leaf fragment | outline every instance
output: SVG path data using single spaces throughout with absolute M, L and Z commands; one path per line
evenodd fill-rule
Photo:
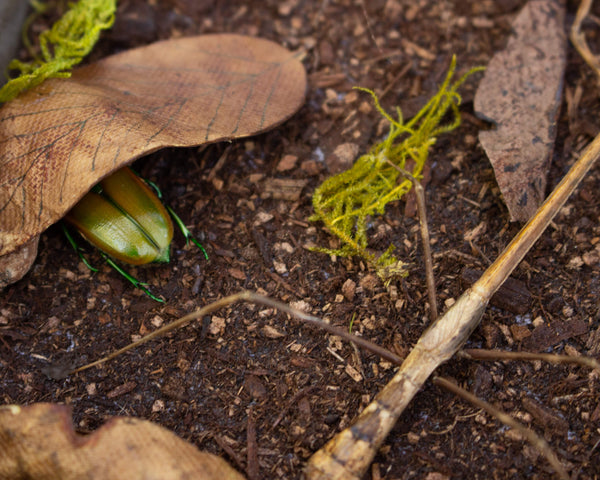
M 168 430 L 146 420 L 124 417 L 114 417 L 93 433 L 83 436 L 74 431 L 69 406 L 55 404 L 38 403 L 27 406 L 9 405 L 0 407 L 0 478 L 43 478 L 49 480 L 64 480 L 77 479 L 108 480 L 146 478 L 157 478 L 175 480 L 194 478 L 221 480 L 240 480 L 244 477 L 215 455 L 200 451 Z
M 475 112 L 480 117 L 490 121 L 495 125 L 495 129 L 479 132 L 479 139 L 493 166 L 496 178 L 511 217 L 511 221 L 526 221 L 534 214 L 545 197 L 546 178 L 556 135 L 556 123 L 560 105 L 562 81 L 566 60 L 566 40 L 564 28 L 564 5 L 558 0 L 530 0 L 514 20 L 512 34 L 504 51 L 497 53 L 490 62 L 484 77 L 480 83 L 474 101 Z

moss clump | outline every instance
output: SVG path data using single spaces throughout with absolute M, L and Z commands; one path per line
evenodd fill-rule
M 460 123 L 459 106 L 462 100 L 457 90 L 468 76 L 483 68 L 473 68 L 456 82 L 451 83 L 457 62 L 454 56 L 445 80 L 436 94 L 413 118 L 405 122 L 400 109 L 396 108 L 397 120 L 383 110 L 375 93 L 370 90 L 359 88 L 372 96 L 377 110 L 390 122 L 390 130 L 385 140 L 373 146 L 369 152 L 359 158 L 350 169 L 326 180 L 317 188 L 313 196 L 313 205 L 315 213 L 310 220 L 322 221 L 327 229 L 341 240 L 342 246 L 336 249 L 318 247 L 314 250 L 338 256 L 360 256 L 374 267 L 379 277 L 386 282 L 397 276 L 407 276 L 407 265 L 393 255 L 394 245 L 390 246 L 384 253 L 378 255 L 368 250 L 367 223 L 371 216 L 384 213 L 385 207 L 388 203 L 399 199 L 412 188 L 411 180 L 403 176 L 397 168 L 406 169 L 409 160 L 415 163 L 410 174 L 419 180 L 431 146 L 435 144 L 438 135 L 454 130 Z M 449 123 L 441 124 L 442 118 L 450 110 L 452 117 Z
M 19 76 L 11 80 L 0 89 L 0 102 L 5 102 L 14 98 L 22 91 L 38 85 L 48 78 L 57 77 L 69 77 L 71 68 L 82 60 L 91 50 L 97 41 L 102 30 L 110 28 L 113 24 L 116 7 L 116 0 L 81 0 L 75 4 L 70 5 L 70 9 L 48 30 L 41 33 L 39 39 L 41 56 L 27 63 L 15 59 L 9 65 L 9 70 L 16 70 L 20 72 Z M 44 6 L 37 2 L 33 2 L 34 7 L 39 10 Z

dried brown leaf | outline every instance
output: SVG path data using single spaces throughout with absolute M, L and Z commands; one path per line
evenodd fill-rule
M 36 258 L 38 250 L 39 236 L 35 236 L 28 242 L 20 246 L 9 255 L 0 256 L 0 288 L 18 281 L 28 272 Z
M 271 128 L 291 116 L 303 103 L 306 87 L 306 75 L 298 56 L 267 40 L 230 34 L 217 34 L 170 40 L 123 52 L 74 71 L 70 79 L 51 79 L 3 106 L 0 112 L 0 256 L 9 253 L 57 221 L 99 180 L 138 157 L 166 146 L 192 146 L 256 134 Z
M 494 123 L 497 128 L 489 131 L 480 131 L 479 138 L 494 168 L 497 181 L 509 211 L 512 221 L 526 221 L 532 216 L 545 197 L 546 177 L 556 134 L 556 122 L 560 104 L 563 74 L 566 61 L 566 40 L 564 28 L 564 4 L 559 0 L 530 0 L 513 22 L 513 32 L 504 51 L 498 53 L 492 59 L 480 84 L 475 99 L 474 107 L 478 115 Z
M 171 480 L 188 478 L 228 480 L 242 480 L 242 476 L 219 457 L 200 451 L 168 430 L 148 421 L 126 417 L 115 417 L 90 435 L 78 435 L 73 428 L 70 409 L 63 405 L 39 403 L 24 407 L 13 405 L 0 407 L 0 478 L 23 478 L 53 480 L 87 479 L 96 480 L 107 480 L 153 478 Z

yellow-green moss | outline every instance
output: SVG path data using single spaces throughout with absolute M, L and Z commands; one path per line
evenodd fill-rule
M 71 4 L 69 9 L 50 29 L 41 33 L 39 39 L 41 55 L 29 63 L 13 60 L 9 65 L 9 70 L 16 70 L 20 72 L 19 76 L 11 80 L 0 89 L 0 102 L 5 102 L 14 98 L 22 91 L 39 84 L 47 78 L 56 77 L 69 77 L 71 68 L 82 60 L 91 50 L 97 41 L 102 30 L 110 28 L 113 24 L 116 7 L 116 0 L 81 0 L 75 4 Z M 36 1 L 31 4 L 38 10 L 44 7 L 42 3 Z
M 451 131 L 460 124 L 460 114 L 458 108 L 461 102 L 457 89 L 469 75 L 483 68 L 474 68 L 452 84 L 457 59 L 453 58 L 446 78 L 436 95 L 411 119 L 405 123 L 400 109 L 396 108 L 397 120 L 383 110 L 374 92 L 361 88 L 372 96 L 377 110 L 390 122 L 390 130 L 385 140 L 373 146 L 369 152 L 357 159 L 352 168 L 326 180 L 317 188 L 313 196 L 313 205 L 315 213 L 310 220 L 322 221 L 327 230 L 341 240 L 342 246 L 336 249 L 318 247 L 314 250 L 338 256 L 360 256 L 373 266 L 380 277 L 386 282 L 396 276 L 405 276 L 407 265 L 393 255 L 393 244 L 380 256 L 368 250 L 367 222 L 371 216 L 384 213 L 385 207 L 388 203 L 399 199 L 412 188 L 411 179 L 403 177 L 394 165 L 407 170 L 409 160 L 415 161 L 410 174 L 419 180 L 430 148 L 436 141 L 438 135 Z M 449 109 L 453 117 L 447 124 L 439 124 Z

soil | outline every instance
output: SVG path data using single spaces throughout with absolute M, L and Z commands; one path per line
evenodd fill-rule
M 236 304 L 98 367 L 59 381 L 46 377 L 43 368 L 61 361 L 81 366 L 207 303 L 247 288 L 297 306 L 405 357 L 426 327 L 429 311 L 418 223 L 411 200 L 394 204 L 372 224 L 372 249 L 382 252 L 391 241 L 410 266 L 410 275 L 385 287 L 360 259 L 334 258 L 308 250 L 306 246 L 336 244 L 320 224 L 311 223 L 311 194 L 320 182 L 353 160 L 341 151 L 365 152 L 386 130 L 369 97 L 352 90 L 353 85 L 375 89 L 388 111 L 399 105 L 408 118 L 435 92 L 455 52 L 460 73 L 487 62 L 505 44 L 512 18 L 525 1 L 403 1 L 302 0 L 248 2 L 121 0 L 113 31 L 104 35 L 91 59 L 174 36 L 229 32 L 265 37 L 293 49 L 305 49 L 309 84 L 306 105 L 285 124 L 261 136 L 198 149 L 165 149 L 137 161 L 136 168 L 160 186 L 167 201 L 205 244 L 209 261 L 179 236 L 175 237 L 171 265 L 129 269 L 168 301 L 160 305 L 132 287 L 89 248 L 87 256 L 101 271 L 91 274 L 54 226 L 41 237 L 39 257 L 30 273 L 0 296 L 0 391 L 2 403 L 64 402 L 72 406 L 76 430 L 89 433 L 114 415 L 129 415 L 153 420 L 206 451 L 220 455 L 246 473 L 248 441 L 257 443 L 259 478 L 298 478 L 309 456 L 348 424 L 390 379 L 396 369 L 390 363 L 273 310 L 246 304 Z M 600 356 L 600 272 L 597 249 L 600 238 L 600 167 L 595 166 L 512 276 L 527 296 L 515 299 L 518 314 L 504 306 L 490 306 L 466 347 Z M 461 88 L 463 123 L 458 130 L 440 137 L 430 155 L 431 177 L 425 187 L 438 299 L 442 312 L 466 287 L 460 276 L 465 268 L 484 270 L 517 233 L 521 225 L 510 223 L 490 165 L 476 138 L 484 124 L 472 115 L 472 101 L 478 77 L 474 76 Z M 428 382 L 404 413 L 379 452 L 367 478 L 550 478 L 552 470 L 537 450 L 486 413 Z M 574 478 L 591 479 L 600 475 L 600 381 L 597 373 L 581 367 L 522 361 L 480 362 L 454 358 L 436 371 L 510 414 L 545 438 Z M 570 46 L 564 96 L 548 189 L 552 189 L 600 127 L 597 78 Z M 598 27 L 590 23 L 585 30 L 592 48 L 599 46 Z M 568 23 L 572 22 L 576 3 L 568 5 Z M 246 435 L 255 425 L 256 437 Z

